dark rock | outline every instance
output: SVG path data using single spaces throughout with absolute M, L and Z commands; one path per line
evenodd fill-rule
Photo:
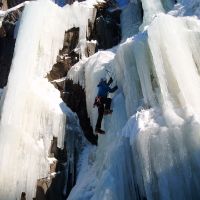
M 7 81 L 10 69 L 12 59 L 14 50 L 15 42 L 14 36 L 14 32 L 15 26 L 21 14 L 21 9 L 19 9 L 12 12 L 11 12 L 6 16 L 5 17 L 2 23 L 2 27 L 0 29 L 0 88 L 3 88 L 7 83 Z
M 45 194 L 50 184 L 50 180 L 46 179 L 40 179 L 40 181 L 39 179 L 37 183 L 36 198 L 33 199 L 35 200 L 46 200 Z
M 20 200 L 26 200 L 26 194 L 27 193 L 23 192 L 22 191 Z
M 97 43 L 95 42 L 87 41 L 87 45 L 85 51 L 85 56 L 88 57 L 89 57 L 97 52 Z
M 57 62 L 53 65 L 52 69 L 47 76 L 48 80 L 51 81 L 58 79 L 59 79 L 66 76 L 68 71 L 71 67 L 73 65 L 79 61 L 79 54 L 75 52 L 75 50 L 78 44 L 79 36 L 79 28 L 73 28 L 65 32 L 63 47 L 59 52 L 59 54 L 57 58 Z M 56 88 L 59 88 L 59 84 L 55 83 L 53 83 Z
M 2 38 L 6 37 L 6 31 L 4 27 L 2 25 L 0 28 L 0 38 Z
M 64 41 L 63 47 L 61 51 L 60 49 L 59 55 L 65 60 L 69 60 L 68 61 L 72 67 L 75 63 L 79 61 L 79 55 L 75 50 L 78 44 L 79 38 L 79 28 L 75 28 L 75 27 L 65 32 Z M 70 59 L 70 63 L 69 61 Z
M 70 66 L 68 62 L 62 61 L 60 61 L 53 65 L 52 69 L 48 75 L 47 76 L 50 81 L 54 80 L 59 79 L 66 76 Z
M 65 32 L 64 41 L 63 48 L 61 52 L 59 53 L 62 54 L 70 54 L 70 52 L 74 50 L 78 44 L 79 36 L 79 28 L 74 27 L 74 28 L 71 29 Z
M 80 153 L 82 149 L 84 139 L 82 137 L 82 132 L 79 125 L 77 116 L 75 115 L 67 119 L 66 131 L 65 138 L 64 148 L 62 149 L 58 148 L 57 141 L 56 137 L 53 138 L 49 154 L 50 157 L 54 157 L 58 160 L 53 161 L 50 166 L 50 175 L 38 180 L 37 183 L 36 200 L 65 200 L 68 196 L 73 186 L 75 185 L 77 173 L 76 168 L 77 170 L 77 164 Z
M 5 36 L 8 37 L 14 38 L 14 32 L 16 24 L 18 21 L 20 17 L 24 7 L 22 7 L 18 9 L 8 13 L 4 18 L 2 24 L 2 28 L 3 28 L 5 32 Z
M 56 158 L 57 160 L 57 162 L 53 162 L 50 166 L 50 173 L 56 173 L 56 175 L 54 176 L 50 176 L 50 180 L 49 178 L 39 180 L 37 185 L 37 189 L 36 198 L 38 200 L 44 200 L 42 199 L 49 200 L 64 200 L 68 197 L 62 192 L 65 190 L 66 176 L 66 170 L 65 166 L 67 161 L 67 155 L 66 146 L 65 144 L 64 149 L 61 149 L 57 147 L 57 139 L 55 136 L 52 141 L 52 144 L 50 150 L 50 154 L 51 156 Z M 71 188 L 68 189 L 71 190 Z
M 75 27 L 65 32 L 63 48 L 59 53 L 59 54 L 63 56 L 64 60 L 67 60 L 68 64 L 69 62 L 70 67 L 79 61 L 79 55 L 76 51 L 76 48 L 78 44 L 79 40 L 79 28 L 75 28 Z
M 61 93 L 61 97 L 68 107 L 72 109 L 72 111 L 77 113 L 80 122 L 81 128 L 82 128 L 87 139 L 93 144 L 97 144 L 97 137 L 93 135 L 93 130 L 90 124 L 90 121 L 88 117 L 86 106 L 86 100 L 85 93 L 81 86 L 77 84 L 73 84 L 73 82 L 69 80 L 64 81 L 66 82 L 52 82 L 52 83 Z M 55 64 L 50 72 L 47 76 L 50 81 L 56 80 L 66 76 L 67 73 L 71 66 L 78 62 L 79 58 L 78 59 L 78 54 L 76 54 L 75 49 L 76 48 L 78 44 L 79 34 L 79 28 L 73 28 L 65 32 L 64 42 L 62 51 L 60 49 L 59 55 L 57 59 L 57 63 Z M 87 42 L 86 55 L 90 56 L 96 52 L 97 48 L 96 49 L 96 44 L 93 42 Z
M 0 1 L 0 9 L 2 9 L 3 5 L 2 1 L 1 3 Z
M 66 80 L 65 85 L 64 92 L 62 96 L 63 101 L 72 109 L 72 111 L 77 113 L 80 123 L 80 125 L 83 130 L 85 136 L 91 143 L 96 145 L 97 143 L 97 135 L 96 137 L 93 133 L 93 130 L 90 123 L 90 120 L 87 113 L 86 104 L 86 98 L 84 89 L 78 84 L 74 84 L 72 80 Z
M 121 10 L 116 8 L 112 10 L 109 10 L 109 4 L 105 4 L 101 3 L 103 4 L 99 4 L 95 7 L 97 8 L 97 13 L 93 31 L 89 39 L 94 39 L 98 41 L 98 48 L 103 49 L 107 49 L 112 47 L 116 45 L 120 42 L 121 38 L 120 19 Z
M 57 58 L 57 62 L 53 65 L 52 69 L 47 76 L 48 80 L 50 81 L 54 80 L 59 79 L 66 76 L 68 71 L 71 67 L 73 65 L 79 61 L 79 53 L 78 55 L 75 51 L 76 46 L 77 48 L 79 37 L 79 28 L 73 28 L 65 32 L 64 41 L 62 50 L 59 51 L 59 54 Z M 58 84 L 54 83 L 54 86 L 60 90 Z
M 64 200 L 68 197 L 64 194 L 63 193 L 63 188 L 65 185 L 66 180 L 65 171 L 62 171 L 53 178 L 51 184 L 48 188 L 45 194 L 45 199 L 48 200 Z M 39 200 L 43 200 L 41 199 L 36 199 Z
M 7 4 L 8 8 L 11 8 L 21 3 L 25 2 L 25 0 L 7 0 Z M 28 1 L 30 0 L 26 0 Z
M 4 38 L 0 38 L 0 88 L 3 88 L 7 83 L 9 73 L 12 59 L 14 50 L 15 42 L 16 41 L 12 38 L 8 37 L 2 37 Z

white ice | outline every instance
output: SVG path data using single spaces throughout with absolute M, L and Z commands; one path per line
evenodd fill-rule
M 115 82 L 120 87 L 113 97 L 113 114 L 104 118 L 104 127 L 106 134 L 99 137 L 98 146 L 94 154 L 94 150 L 89 151 L 82 164 L 85 174 L 80 173 L 83 179 L 79 178 L 68 199 L 73 200 L 130 200 L 142 198 L 152 199 L 168 199 L 172 200 L 183 199 L 200 199 L 200 193 L 199 173 L 200 165 L 199 153 L 200 149 L 200 117 L 199 109 L 200 95 L 199 56 L 200 21 L 195 17 L 173 17 L 164 13 L 163 9 L 164 5 L 162 1 L 153 1 L 150 7 L 147 1 L 142 1 L 146 14 L 151 20 L 142 24 L 146 26 L 146 31 L 134 35 L 115 48 L 115 55 L 106 66 L 102 63 L 102 70 L 105 74 L 108 65 Z M 96 92 L 94 88 L 100 78 L 91 70 L 91 66 L 85 63 L 81 71 L 72 68 L 71 78 L 75 80 L 79 77 L 84 82 L 91 81 L 88 85 L 84 84 L 85 90 L 90 92 L 87 100 L 89 113 L 91 113 L 91 97 L 95 98 Z M 99 62 L 95 55 L 88 59 L 87 63 Z M 94 127 L 95 115 L 89 115 Z M 87 72 L 93 75 L 94 79 L 87 79 Z M 122 25 L 129 31 L 129 23 Z M 130 19 L 130 13 L 126 12 L 127 16 Z M 156 18 L 150 18 L 156 13 Z M 152 5 L 156 9 L 151 9 Z
M 15 48 L 12 64 L 8 80 L 8 84 L 4 90 L 1 100 L 0 142 L 1 161 L 0 164 L 0 200 L 8 200 L 19 199 L 22 192 L 26 192 L 27 199 L 32 199 L 35 195 L 37 179 L 48 176 L 49 168 L 48 156 L 52 138 L 54 136 L 58 138 L 58 147 L 63 148 L 65 134 L 66 114 L 71 119 L 72 115 L 60 98 L 60 94 L 46 78 L 47 73 L 51 70 L 55 62 L 60 49 L 62 49 L 65 31 L 73 27 L 80 27 L 80 32 L 79 36 L 80 42 L 79 47 L 81 50 L 80 55 L 84 58 L 84 50 L 88 24 L 88 20 L 93 20 L 95 15 L 95 9 L 90 5 L 87 6 L 83 3 L 75 3 L 74 5 L 61 8 L 50 1 L 44 0 L 32 2 L 26 5 L 21 18 Z M 24 5 L 18 6 L 12 10 Z
M 75 83 L 79 83 L 84 89 L 85 87 L 85 91 L 87 98 L 87 102 L 86 100 L 88 114 L 90 117 L 92 126 L 94 127 L 96 122 L 97 116 L 97 110 L 93 109 L 93 105 L 96 93 L 97 93 L 97 87 L 95 87 L 98 83 L 101 78 L 106 76 L 107 75 L 108 76 L 105 70 L 105 68 L 109 71 L 111 67 L 109 64 L 110 60 L 112 60 L 114 56 L 114 53 L 110 51 L 99 51 L 99 52 L 89 58 L 90 59 L 85 59 L 79 62 L 73 66 L 68 73 L 68 78 L 73 80 Z
M 174 1 L 142 0 L 142 5 L 144 12 L 143 22 L 139 29 L 144 32 L 138 32 L 138 28 L 141 23 L 141 16 L 134 18 L 131 9 L 136 16 L 141 12 L 136 0 L 123 9 L 122 24 L 122 43 L 111 50 L 98 52 L 89 58 L 84 58 L 88 20 L 94 20 L 95 10 L 90 3 L 79 3 L 61 8 L 46 0 L 36 2 L 32 2 L 26 6 L 20 24 L 9 80 L 1 101 L 0 144 L 1 159 L 0 168 L 0 195 L 2 200 L 11 200 L 19 198 L 21 192 L 26 191 L 28 200 L 34 196 L 36 180 L 47 175 L 48 169 L 48 150 L 52 136 L 57 136 L 61 148 L 64 137 L 65 116 L 63 112 L 69 111 L 62 102 L 57 92 L 45 77 L 55 62 L 60 48 L 62 48 L 65 30 L 75 27 L 80 27 L 78 51 L 83 59 L 69 71 L 68 77 L 85 88 L 87 109 L 93 127 L 94 129 L 97 117 L 97 109 L 92 107 L 97 91 L 97 85 L 101 77 L 107 78 L 111 75 L 114 80 L 113 87 L 116 83 L 119 88 L 112 96 L 113 100 L 112 104 L 113 114 L 105 117 L 102 126 L 106 131 L 105 135 L 99 136 L 98 147 L 86 147 L 80 162 L 80 171 L 77 182 L 68 199 L 75 200 L 129 200 L 141 198 L 154 199 L 200 199 L 199 173 L 200 163 L 199 155 L 200 149 L 200 110 L 198 104 L 200 100 L 200 79 L 199 75 L 200 63 L 199 56 L 200 21 L 195 17 L 178 17 L 178 15 L 197 15 L 199 7 L 192 9 L 191 5 L 198 5 L 198 1 L 179 1 L 171 13 L 163 14 L 173 7 Z M 75 116 L 70 113 L 69 120 Z M 178 4 L 183 6 L 182 11 Z

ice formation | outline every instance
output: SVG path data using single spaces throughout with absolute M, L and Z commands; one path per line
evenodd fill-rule
M 63 147 L 65 132 L 66 116 L 72 118 L 70 112 L 60 98 L 60 94 L 47 80 L 46 75 L 51 69 L 56 60 L 58 54 L 63 45 L 64 35 L 65 31 L 75 26 L 80 28 L 80 33 L 79 37 L 80 41 L 79 47 L 82 53 L 82 57 L 84 57 L 83 51 L 89 19 L 92 20 L 96 10 L 92 6 L 76 3 L 71 6 L 59 7 L 50 1 L 44 0 L 33 2 L 26 5 L 20 21 L 20 26 L 18 32 L 14 55 L 7 85 L 2 95 L 1 100 L 0 143 L 1 160 L 0 165 L 0 200 L 11 200 L 20 198 L 21 192 L 25 192 L 27 199 L 32 199 L 35 195 L 37 179 L 48 176 L 49 165 L 47 160 L 51 143 L 53 136 L 58 137 L 58 147 Z
M 200 151 L 200 121 L 199 104 L 200 100 L 199 51 L 200 21 L 195 17 L 176 17 L 170 16 L 181 12 L 181 15 L 187 15 L 187 10 L 196 14 L 199 7 L 192 8 L 188 1 L 179 1 L 170 15 L 165 13 L 172 7 L 173 1 L 152 1 L 150 6 L 147 1 L 142 0 L 144 12 L 144 20 L 140 30 L 146 31 L 135 33 L 134 19 L 132 29 L 129 23 L 125 22 L 122 27 L 130 32 L 124 31 L 124 37 L 129 36 L 127 40 L 123 39 L 121 44 L 111 52 L 115 54 L 107 64 L 103 63 L 91 69 L 90 63 L 98 63 L 95 55 L 89 58 L 82 68 L 78 62 L 75 69 L 71 69 L 71 77 L 74 81 L 91 82 L 84 85 L 86 90 L 91 92 L 87 99 L 90 118 L 92 122 L 96 120 L 96 110 L 91 108 L 91 98 L 96 95 L 95 85 L 108 68 L 119 87 L 118 91 L 113 97 L 113 114 L 104 118 L 104 128 L 106 132 L 106 136 L 99 136 L 99 142 L 96 151 L 87 149 L 84 156 L 88 163 L 84 159 L 77 182 L 68 199 L 73 200 L 98 200 L 107 199 L 111 200 L 154 199 L 200 199 L 200 187 L 199 176 L 200 160 L 198 155 Z M 129 20 L 131 16 L 126 7 L 125 14 Z M 192 1 L 192 5 L 198 5 L 198 1 Z M 83 72 L 90 72 L 89 77 L 87 73 L 83 76 Z M 181 10 L 174 11 L 181 6 Z M 150 21 L 145 20 L 147 15 Z
M 153 199 L 200 199 L 199 171 L 200 165 L 199 155 L 200 149 L 200 79 L 199 75 L 200 65 L 199 53 L 200 21 L 198 20 L 200 7 L 198 0 L 181 0 L 177 1 L 169 0 L 152 0 L 132 1 L 123 9 L 122 18 L 122 40 L 121 44 L 110 50 L 98 52 L 89 58 L 84 58 L 88 20 L 94 20 L 95 10 L 92 5 L 94 1 L 88 1 L 81 3 L 76 2 L 71 6 L 59 7 L 47 0 L 41 0 L 27 4 L 20 22 L 14 56 L 7 86 L 1 96 L 0 147 L 1 156 L 0 169 L 0 196 L 2 200 L 12 200 L 18 198 L 22 191 L 26 192 L 28 200 L 34 196 L 36 180 L 41 177 L 46 177 L 48 172 L 47 158 L 51 140 L 53 136 L 58 137 L 59 146 L 62 147 L 64 139 L 66 118 L 64 112 L 71 120 L 76 118 L 65 106 L 59 97 L 59 93 L 48 82 L 45 77 L 55 62 L 60 48 L 62 48 L 65 31 L 73 27 L 80 27 L 78 50 L 82 58 L 69 72 L 68 77 L 75 82 L 79 82 L 85 89 L 87 98 L 87 108 L 91 123 L 94 129 L 97 116 L 97 110 L 93 108 L 93 102 L 97 92 L 96 86 L 100 78 L 112 76 L 119 89 L 113 96 L 113 114 L 104 118 L 103 128 L 107 131 L 105 136 L 99 136 L 98 148 L 89 146 L 84 150 L 80 162 L 81 166 L 76 185 L 69 196 L 68 200 L 112 200 Z M 121 6 L 127 5 L 127 1 L 118 1 Z M 198 17 L 186 17 L 194 14 Z M 144 12 L 143 21 L 141 8 Z
M 0 165 L 0 196 L 2 200 L 8 199 L 15 199 L 20 197 L 22 191 L 26 192 L 28 200 L 34 197 L 36 180 L 41 177 L 46 177 L 49 169 L 47 158 L 51 140 L 53 135 L 59 138 L 59 146 L 62 147 L 65 130 L 65 116 L 60 107 L 62 102 L 59 96 L 59 92 L 52 87 L 45 77 L 47 72 L 50 71 L 51 67 L 56 60 L 58 51 L 62 46 L 65 28 L 57 23 L 56 15 L 63 17 L 60 8 L 56 7 L 51 3 L 46 3 L 41 1 L 32 3 L 27 5 L 22 17 L 15 49 L 15 54 L 13 59 L 7 87 L 5 90 L 5 95 L 1 104 L 0 141 L 1 162 Z M 51 23 L 47 23 L 47 19 L 51 19 Z M 58 31 L 54 31 L 56 26 Z M 31 28 L 27 28 L 31 24 Z

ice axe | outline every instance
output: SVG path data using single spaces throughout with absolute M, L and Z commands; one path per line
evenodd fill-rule
M 113 79 L 115 79 L 116 84 L 117 86 L 117 82 L 115 78 L 115 74 L 107 69 L 105 69 L 106 72 L 111 79 L 113 74 L 114 74 Z M 112 85 L 112 84 L 111 83 L 111 85 Z

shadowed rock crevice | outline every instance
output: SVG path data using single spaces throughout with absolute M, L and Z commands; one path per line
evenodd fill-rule
M 49 176 L 47 177 L 42 178 L 37 181 L 37 187 L 35 200 L 52 200 L 50 199 L 59 200 L 63 200 L 67 198 L 67 197 L 63 192 L 63 191 L 68 189 L 65 187 L 65 180 L 66 182 L 65 169 L 66 171 L 65 165 L 67 161 L 67 153 L 66 146 L 65 144 L 63 149 L 58 148 L 57 145 L 57 139 L 55 136 L 52 141 L 51 148 L 50 146 L 49 156 L 52 160 L 50 167 Z M 70 188 L 69 188 L 70 191 L 72 189 Z
M 86 104 L 86 97 L 84 89 L 78 84 L 74 84 L 72 80 L 66 80 L 65 83 L 64 94 L 63 92 L 62 98 L 64 102 L 67 102 L 67 104 L 72 110 L 72 111 L 76 112 L 80 121 L 80 125 L 83 130 L 85 136 L 91 143 L 96 145 L 97 143 L 97 136 L 93 134 L 93 130 L 91 126 L 89 117 L 88 116 Z
M 77 171 L 77 165 L 79 157 L 79 155 L 82 150 L 83 146 L 85 142 L 82 131 L 80 127 L 78 119 L 76 115 L 71 113 L 72 114 L 67 115 L 67 120 L 65 137 L 64 148 L 62 149 L 58 148 L 57 145 L 57 138 L 53 138 L 52 145 L 50 151 L 51 156 L 56 158 L 56 162 L 52 163 L 51 168 L 50 166 L 51 172 L 51 183 L 46 191 L 45 196 L 46 200 L 65 200 L 68 196 L 72 188 L 75 184 L 76 183 Z
M 20 8 L 20 9 L 13 11 L 6 15 L 3 20 L 2 25 L 0 28 L 0 88 L 3 88 L 7 83 L 8 77 L 10 70 L 15 44 L 15 40 L 14 36 L 15 30 L 16 25 L 21 15 L 23 8 Z
M 100 3 L 95 6 L 97 10 L 96 19 L 94 24 L 94 28 L 89 39 L 97 40 L 98 48 L 99 49 L 107 49 L 119 44 L 119 43 L 121 39 L 121 35 L 120 18 L 121 10 L 119 9 L 114 1 L 109 1 L 105 3 Z
M 79 61 L 79 56 L 76 52 L 76 48 L 78 44 L 79 38 L 79 28 L 73 28 L 65 32 L 64 42 L 62 51 L 61 49 L 57 58 L 57 63 L 53 66 L 51 71 L 50 72 L 47 76 L 49 81 L 51 81 L 54 86 L 61 92 L 61 97 L 66 104 L 73 112 L 77 113 L 80 123 L 80 125 L 83 131 L 86 138 L 93 144 L 97 144 L 97 137 L 93 134 L 93 130 L 90 124 L 90 120 L 87 113 L 86 104 L 86 98 L 84 89 L 78 84 L 72 84 L 74 83 L 70 80 L 66 80 L 56 81 L 53 80 L 60 79 L 66 76 L 68 71 L 71 67 L 72 66 Z M 86 49 L 87 52 L 88 50 L 88 56 L 89 56 L 95 53 L 95 49 L 96 47 L 90 43 L 89 44 Z
M 66 167 L 67 161 L 68 161 L 67 156 L 67 154 L 70 152 L 67 152 L 66 143 L 66 141 L 64 145 L 64 149 L 61 149 L 57 147 L 57 138 L 54 137 L 52 143 L 51 149 L 50 150 L 51 156 L 56 158 L 57 159 L 56 164 L 54 164 L 50 167 L 51 171 L 52 172 L 56 174 L 51 178 L 51 183 L 47 189 L 45 195 L 45 199 L 48 200 L 62 200 L 66 199 L 68 195 L 66 194 L 72 189 L 70 187 L 66 187 L 66 182 L 67 178 L 66 175 L 66 171 L 68 171 L 68 167 Z M 76 176 L 76 174 L 73 174 L 73 176 Z M 63 191 L 67 191 L 67 193 L 65 192 Z M 76 164 L 75 166 L 72 167 L 76 167 Z
M 75 28 L 75 27 L 65 32 L 63 47 L 59 52 L 59 54 L 57 57 L 57 62 L 53 65 L 52 69 L 47 76 L 48 80 L 51 81 L 62 78 L 66 76 L 68 71 L 71 67 L 72 66 L 79 61 L 79 55 L 75 50 L 78 44 L 79 38 L 79 28 Z M 57 87 L 60 91 L 62 87 L 62 84 L 59 89 L 56 83 L 53 83 L 55 87 Z
M 49 157 L 51 161 L 50 164 L 50 169 L 48 177 L 45 177 L 37 181 L 37 188 L 35 200 L 65 200 L 68 196 L 72 188 L 76 184 L 77 170 L 77 165 L 80 153 L 81 153 L 85 142 L 82 131 L 80 127 L 77 115 L 70 111 L 67 114 L 67 121 L 65 134 L 64 145 L 63 149 L 58 148 L 57 141 L 58 141 L 56 137 L 53 138 L 51 146 L 49 152 Z

